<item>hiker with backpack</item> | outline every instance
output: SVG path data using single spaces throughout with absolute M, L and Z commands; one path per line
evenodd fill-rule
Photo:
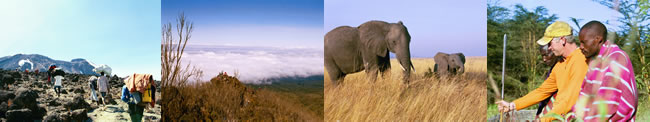
M 50 66 L 49 67 L 47 73 L 48 77 L 47 84 L 50 85 L 51 84 L 51 80 L 53 77 L 52 73 L 53 75 L 54 71 L 55 67 L 56 69 L 56 65 L 52 65 Z
M 107 78 L 102 70 L 100 73 L 100 76 L 97 81 L 98 89 L 101 95 L 101 98 L 102 104 L 106 104 L 106 95 L 108 91 L 108 76 Z
M 62 81 L 64 78 L 65 72 L 60 68 L 56 68 L 55 70 L 54 68 L 54 73 L 52 73 L 54 77 L 54 89 L 57 95 L 58 98 L 60 95 L 61 90 L 62 86 Z
M 127 103 L 129 108 L 128 111 L 132 122 L 139 122 L 142 120 L 144 109 L 148 106 L 146 105 L 151 105 L 153 108 L 155 104 L 155 86 L 152 75 L 148 74 L 133 74 L 124 80 L 125 84 L 122 88 L 122 93 L 121 100 Z
M 93 76 L 89 78 L 89 84 L 91 91 L 91 98 L 92 102 L 97 102 L 98 100 L 97 93 L 96 95 L 97 85 L 97 79 L 98 81 L 97 77 Z
M 112 69 L 108 66 L 104 64 L 102 64 L 97 67 L 93 69 L 93 72 L 100 74 L 99 78 L 97 79 L 96 84 L 97 89 L 100 93 L 101 94 L 101 98 L 102 104 L 106 104 L 106 97 L 108 92 L 110 92 L 108 81 L 108 76 L 110 76 Z

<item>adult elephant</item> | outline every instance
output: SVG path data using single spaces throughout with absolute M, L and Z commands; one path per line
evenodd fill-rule
M 410 53 L 409 44 L 411 38 L 406 28 L 400 20 L 398 23 L 389 23 L 382 21 L 368 21 L 357 27 L 343 26 L 337 27 L 326 34 L 324 40 L 325 62 L 325 66 L 332 82 L 336 85 L 342 82 L 347 74 L 359 72 L 365 69 L 368 79 L 374 82 L 379 72 L 384 76 L 386 72 L 390 72 L 390 61 L 389 52 L 395 53 L 397 59 L 403 72 L 403 80 L 407 85 L 411 69 L 415 70 L 410 59 Z
M 435 64 L 434 67 L 434 72 L 435 72 L 440 75 L 447 75 L 451 74 L 464 73 L 465 56 L 461 53 L 448 54 L 446 53 L 438 52 L 434 57 Z

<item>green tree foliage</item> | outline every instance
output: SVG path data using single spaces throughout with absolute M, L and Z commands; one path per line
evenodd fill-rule
M 616 11 L 623 16 L 616 20 L 623 24 L 618 27 L 622 29 L 616 31 L 618 38 L 614 41 L 626 52 L 627 52 L 632 62 L 636 76 L 637 85 L 640 90 L 644 90 L 646 94 L 650 92 L 650 72 L 650 53 L 649 49 L 650 41 L 650 24 L 648 12 L 650 7 L 650 3 L 646 0 L 631 1 L 623 0 L 593 0 Z
M 521 5 L 515 5 L 513 10 L 509 10 L 504 7 L 492 4 L 488 4 L 488 24 L 487 22 L 488 30 L 487 34 L 488 44 L 488 72 L 496 78 L 495 81 L 500 81 L 501 68 L 502 64 L 503 35 L 507 33 L 506 62 L 506 84 L 505 93 L 506 99 L 520 97 L 543 82 L 543 75 L 548 70 L 548 66 L 543 66 L 536 41 L 543 36 L 546 27 L 557 19 L 556 15 L 548 13 L 547 9 L 541 6 L 531 10 L 526 9 Z M 524 86 L 518 86 L 517 84 L 522 85 Z

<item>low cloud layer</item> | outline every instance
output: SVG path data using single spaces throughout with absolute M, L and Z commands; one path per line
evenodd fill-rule
M 292 76 L 304 77 L 314 75 L 322 75 L 324 72 L 323 53 L 323 49 L 299 48 L 287 48 L 265 47 L 224 46 L 203 46 L 193 45 L 187 47 L 183 59 L 184 64 L 190 63 L 202 69 L 205 73 L 201 80 L 208 80 L 222 71 L 232 74 L 236 71 L 240 73 L 239 77 L 242 82 L 256 84 L 265 83 L 264 79 L 282 77 L 294 77 Z

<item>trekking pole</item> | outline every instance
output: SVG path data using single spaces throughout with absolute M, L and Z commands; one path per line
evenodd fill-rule
M 502 85 L 501 90 L 501 99 L 504 100 L 504 96 L 505 96 L 504 92 L 505 70 L 506 54 L 506 42 L 507 38 L 506 34 L 504 34 L 503 45 L 502 67 L 502 76 L 501 81 Z M 501 113 L 500 116 L 500 122 L 503 122 L 503 112 L 499 112 Z

